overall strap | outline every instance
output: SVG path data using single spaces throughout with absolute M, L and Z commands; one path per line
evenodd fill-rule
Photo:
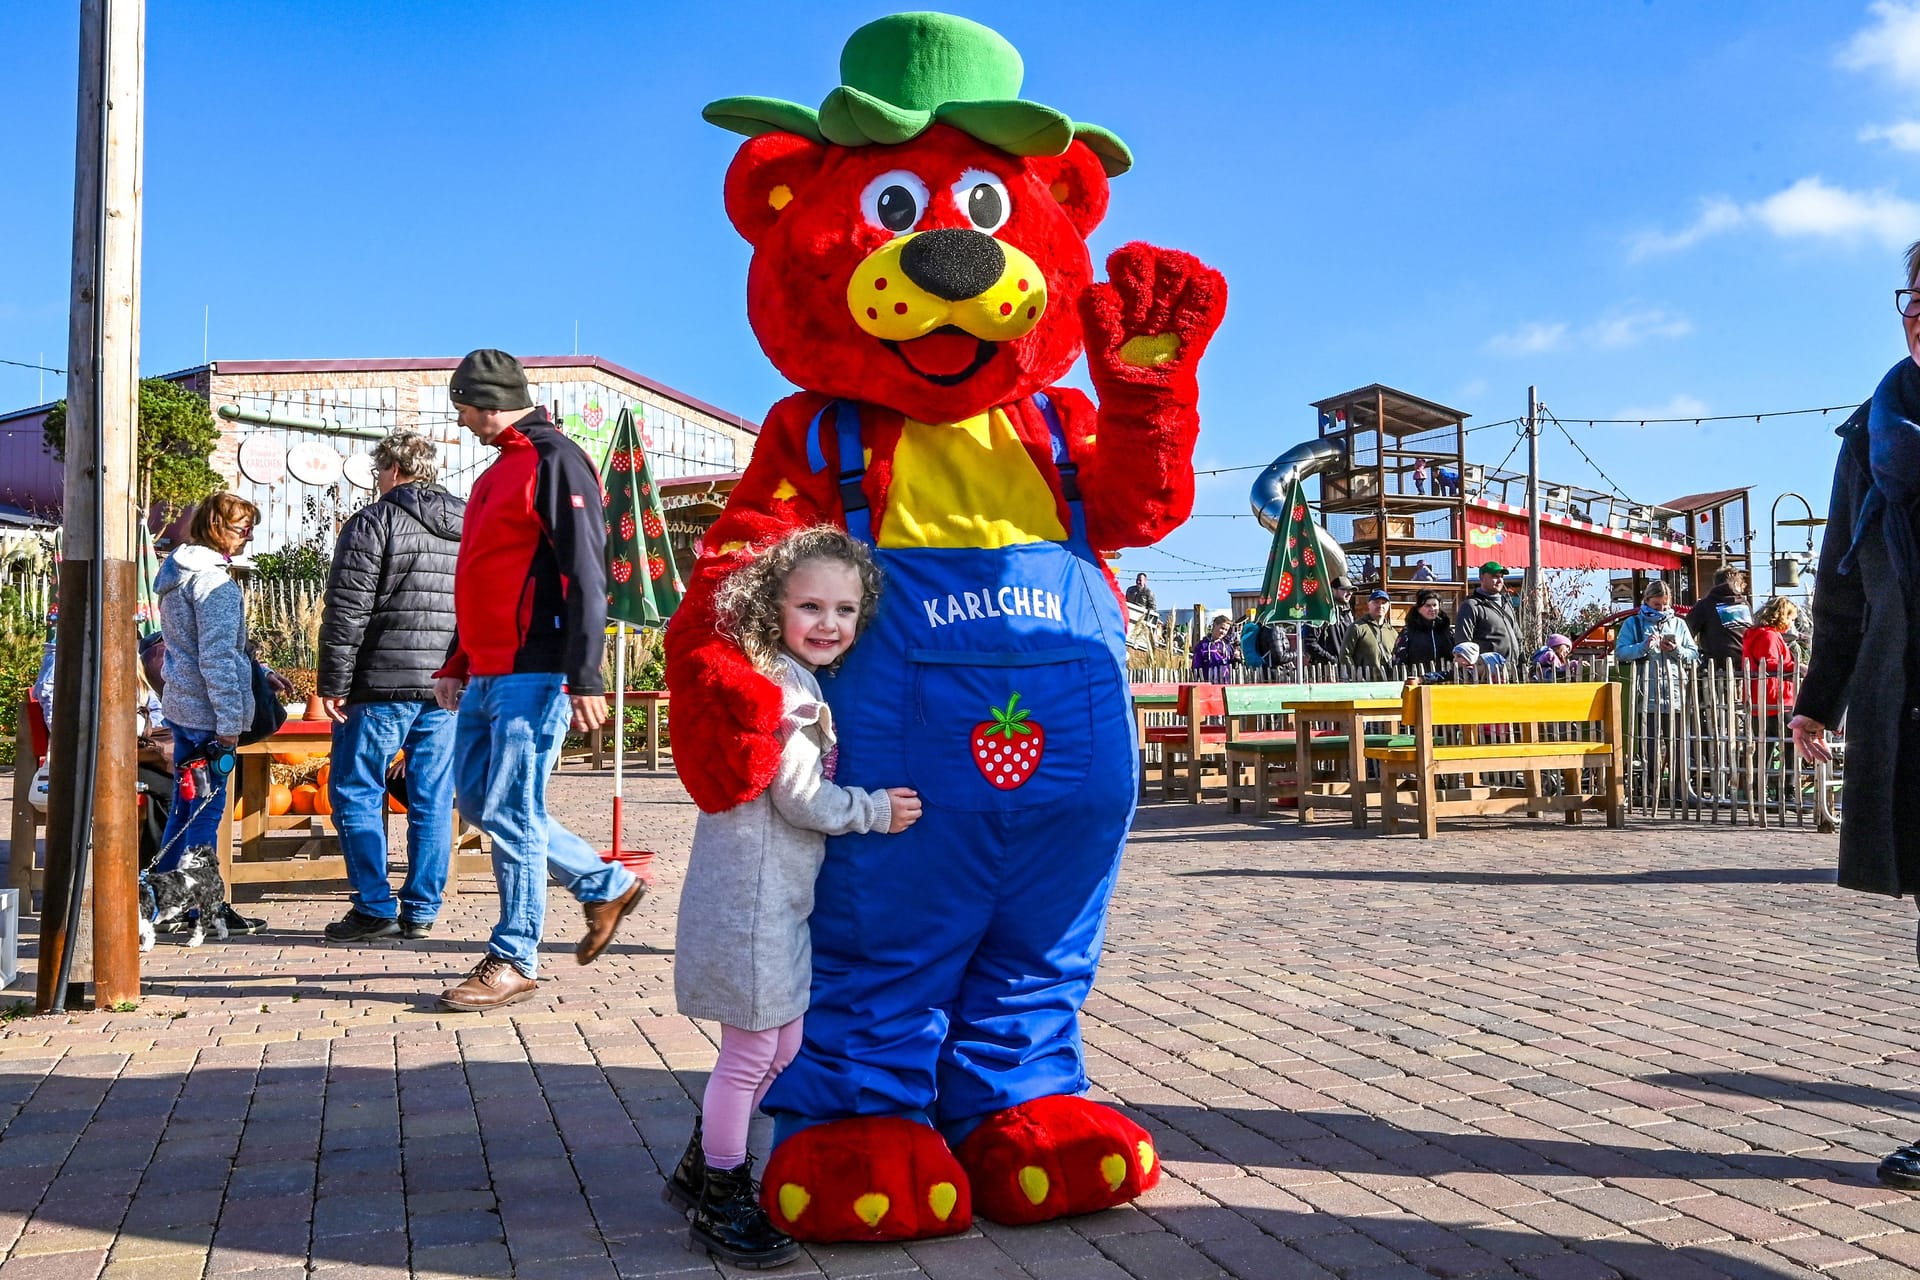
M 866 469 L 858 408 L 854 401 L 836 400 L 818 410 L 809 424 L 807 442 L 809 465 L 816 471 L 825 470 L 826 460 L 819 440 L 823 417 L 830 409 L 834 413 L 840 463 L 837 479 L 846 527 L 851 535 L 862 542 L 871 543 L 871 514 L 863 485 Z
M 1078 542 L 1085 539 L 1084 517 L 1077 475 L 1077 464 L 1073 462 L 1062 423 L 1049 397 L 1044 393 L 1035 393 L 1032 399 L 1046 423 L 1049 431 L 1053 460 L 1060 479 L 1062 495 L 1069 508 L 1072 535 Z

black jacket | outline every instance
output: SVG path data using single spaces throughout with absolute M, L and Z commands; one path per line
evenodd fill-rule
M 1407 615 L 1392 658 L 1396 665 L 1424 667 L 1449 665 L 1452 651 L 1456 642 L 1451 621 L 1444 611 L 1438 612 L 1431 623 L 1416 609 Z
M 1346 662 L 1345 651 L 1349 637 L 1355 625 L 1355 616 L 1351 608 L 1336 604 L 1332 617 L 1328 622 L 1308 629 L 1306 637 L 1307 658 L 1309 662 L 1338 665 Z
M 320 657 L 317 685 L 321 696 L 346 698 L 350 702 L 431 700 L 434 672 L 444 661 L 455 630 L 453 585 L 466 503 L 435 484 L 402 484 L 346 521 L 336 544 L 319 635 Z
M 1868 406 L 1864 405 L 1839 429 L 1842 438 L 1812 603 L 1813 639 L 1795 710 L 1833 729 L 1845 718 L 1848 750 L 1842 792 L 1845 820 L 1840 827 L 1838 881 L 1843 887 L 1892 895 L 1920 893 L 1920 618 L 1914 601 L 1901 592 L 1878 522 L 1866 530 L 1849 573 L 1842 575 L 1837 567 L 1851 544 L 1856 518 L 1872 484 L 1866 423 Z
M 1512 662 L 1519 658 L 1519 626 L 1517 617 L 1506 595 L 1490 596 L 1476 589 L 1462 605 L 1454 629 L 1456 643 L 1471 641 L 1484 653 L 1495 652 Z
M 1685 619 L 1698 645 L 1703 660 L 1741 659 L 1745 626 L 1729 627 L 1720 612 L 1721 606 L 1749 606 L 1749 596 L 1734 592 L 1725 582 L 1716 585 L 1689 609 Z

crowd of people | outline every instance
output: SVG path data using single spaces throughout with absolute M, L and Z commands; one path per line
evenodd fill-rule
M 519 360 L 498 350 L 478 350 L 463 359 L 448 384 L 460 425 L 498 453 L 464 502 L 438 484 L 434 445 L 421 434 L 399 430 L 381 441 L 374 454 L 378 498 L 347 521 L 336 540 L 320 624 L 319 703 L 333 724 L 327 792 L 352 888 L 347 912 L 324 931 L 335 944 L 430 936 L 450 869 L 454 809 L 490 837 L 501 908 L 484 956 L 440 1000 L 451 1010 L 478 1011 L 522 1000 L 535 990 L 550 873 L 582 904 L 586 922 L 574 956 L 584 965 L 598 958 L 646 890 L 643 881 L 557 822 L 546 810 L 546 785 L 568 731 L 590 732 L 608 716 L 601 673 L 606 627 L 605 542 L 599 475 L 586 454 L 535 407 Z M 243 595 L 230 570 L 253 536 L 260 511 L 235 493 L 217 493 L 197 506 L 184 542 L 168 556 L 156 578 L 160 627 L 159 718 L 171 737 L 175 790 L 151 876 L 171 872 L 188 850 L 215 842 L 240 743 L 270 735 L 285 718 L 279 703 L 292 685 L 256 660 L 249 642 Z M 405 797 L 407 873 L 397 895 L 390 884 L 384 812 L 393 791 Z M 265 925 L 226 908 L 228 931 L 254 932 Z M 526 583 L 523 591 L 502 592 L 501 582 Z

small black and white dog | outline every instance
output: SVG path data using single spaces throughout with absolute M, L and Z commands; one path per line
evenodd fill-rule
M 222 941 L 229 937 L 223 911 L 225 886 L 211 845 L 189 847 L 173 872 L 144 874 L 140 880 L 139 950 L 144 953 L 154 948 L 158 928 L 179 922 L 190 922 L 190 933 L 185 945 L 193 947 L 203 944 L 209 926 Z

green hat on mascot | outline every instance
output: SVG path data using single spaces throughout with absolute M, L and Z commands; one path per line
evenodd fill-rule
M 727 97 L 709 104 L 701 113 L 708 122 L 750 137 L 781 130 L 842 147 L 907 143 L 935 124 L 947 125 L 1015 156 L 1059 155 L 1077 138 L 1095 153 L 1109 177 L 1124 173 L 1133 165 L 1130 150 L 1112 131 L 1074 120 L 1053 108 L 1018 97 L 1025 69 L 1018 51 L 996 31 L 964 18 L 931 11 L 889 15 L 860 27 L 847 40 L 840 59 L 842 83 L 830 92 L 817 111 L 795 103 L 758 96 Z

